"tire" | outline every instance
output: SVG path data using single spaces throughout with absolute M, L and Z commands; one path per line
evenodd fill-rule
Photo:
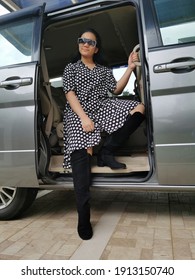
M 9 220 L 14 219 L 18 217 L 22 214 L 31 206 L 35 199 L 38 191 L 38 189 L 32 188 L 34 189 L 28 188 L 23 188 L 7 187 L 1 186 L 0 189 L 0 220 Z

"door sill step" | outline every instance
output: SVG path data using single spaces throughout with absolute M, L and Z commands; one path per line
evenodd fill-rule
M 125 173 L 138 172 L 142 172 L 149 171 L 150 169 L 149 164 L 148 157 L 146 153 L 141 153 L 143 154 L 136 154 L 129 156 L 117 156 L 115 157 L 117 161 L 121 162 L 126 164 L 127 168 L 125 169 L 112 170 L 111 168 L 107 167 L 98 167 L 97 165 L 96 156 L 92 157 L 92 173 Z M 63 155 L 59 155 L 57 156 L 55 155 L 51 157 L 51 158 L 49 166 L 49 171 L 51 172 L 64 173 L 72 173 L 71 169 L 64 169 L 63 166 Z

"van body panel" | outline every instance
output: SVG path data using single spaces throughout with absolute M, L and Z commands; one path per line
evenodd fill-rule
M 154 25 L 161 31 L 162 39 L 158 46 L 149 48 L 148 53 L 149 76 L 153 125 L 155 164 L 157 172 L 157 177 L 159 184 L 172 185 L 195 185 L 195 126 L 194 122 L 195 118 L 195 48 L 195 32 L 193 27 L 190 31 L 186 26 L 191 19 L 193 25 L 194 23 L 193 17 L 187 18 L 188 12 L 186 12 L 186 17 L 181 18 L 182 9 L 173 1 L 168 1 L 171 7 L 175 6 L 174 23 L 171 22 L 171 14 L 165 15 L 162 11 L 163 7 L 161 1 L 154 1 L 157 10 L 159 14 L 153 17 Z M 190 5 L 194 5 L 189 1 L 181 3 L 186 11 L 190 11 Z M 155 19 L 159 16 L 159 23 Z
M 38 185 L 36 166 L 38 149 L 37 148 L 37 94 L 39 54 L 41 33 L 41 19 L 43 15 L 41 6 L 34 8 L 30 8 L 5 15 L 0 19 L 1 25 L 0 31 L 1 35 L 1 45 L 0 54 L 1 58 L 0 67 L 0 136 L 0 186 L 6 186 L 31 187 Z
M 167 73 L 155 74 L 152 69 L 154 65 L 151 61 L 157 61 L 152 57 L 155 55 L 161 58 L 162 63 L 170 60 L 166 56 L 165 51 L 164 54 L 155 52 L 155 54 L 150 52 L 150 64 L 152 100 L 153 119 L 154 129 L 154 142 L 158 180 L 160 184 L 186 185 L 195 184 L 195 172 L 194 174 L 195 166 L 195 129 L 194 125 L 195 113 L 194 107 L 195 101 L 195 94 L 194 73 L 177 74 L 169 72 Z M 173 54 L 172 58 L 175 57 L 175 50 Z
M 7 71 L 1 71 L 1 80 L 5 80 L 9 77 L 13 77 L 18 76 L 23 79 L 29 77 L 33 80 L 30 85 L 22 86 L 13 90 L 8 90 L 4 88 L 0 88 L 0 120 L 1 118 L 0 127 L 1 134 L 0 141 L 0 185 L 21 186 L 28 186 L 37 185 L 37 177 L 35 165 L 35 115 L 34 84 L 36 73 L 36 64 L 28 65 L 11 68 Z

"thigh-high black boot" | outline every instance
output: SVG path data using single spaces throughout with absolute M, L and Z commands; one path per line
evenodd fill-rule
M 79 236 L 84 240 L 87 240 L 91 238 L 93 234 L 92 227 L 90 221 L 90 206 L 89 202 L 90 198 L 90 190 L 89 190 L 91 183 L 91 172 L 90 159 L 91 157 L 84 148 L 80 150 L 75 150 L 71 155 L 71 161 L 74 187 L 76 198 L 78 217 L 78 226 L 77 228 Z
M 125 169 L 126 165 L 123 163 L 117 162 L 114 157 L 114 151 L 115 151 L 128 140 L 129 136 L 137 129 L 144 119 L 146 117 L 141 113 L 136 111 L 133 115 L 129 115 L 123 126 L 119 129 L 108 136 L 105 141 L 99 153 L 98 154 L 97 161 L 97 165 L 100 166 L 107 166 L 111 168 L 112 169 Z

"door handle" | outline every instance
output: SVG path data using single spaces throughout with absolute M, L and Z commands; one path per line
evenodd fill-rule
M 184 58 L 180 58 L 176 59 L 169 63 L 166 63 L 154 65 L 153 69 L 154 73 L 171 72 L 179 74 L 182 73 L 190 72 L 194 70 L 195 70 L 195 59 L 191 57 L 182 57 Z
M 33 81 L 32 77 L 27 77 L 21 78 L 17 76 L 12 76 L 14 77 L 10 77 L 5 80 L 1 82 L 0 83 L 0 88 L 4 88 L 8 90 L 13 90 L 19 88 L 21 86 L 31 85 Z

